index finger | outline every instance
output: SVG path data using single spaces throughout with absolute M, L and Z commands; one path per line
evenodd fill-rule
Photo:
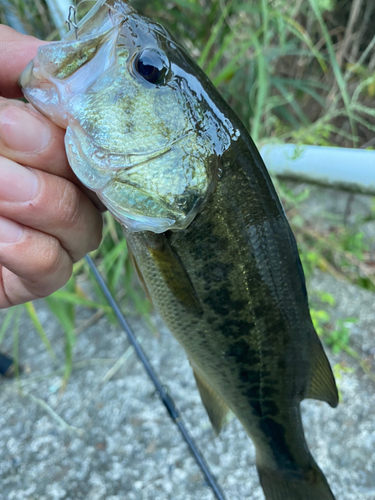
M 0 160 L 2 156 L 22 165 L 38 169 L 69 180 L 78 186 L 102 212 L 104 207 L 93 192 L 83 186 L 70 168 L 65 152 L 64 139 L 65 131 L 54 124 L 42 115 L 30 105 L 19 101 L 0 98 Z
M 22 93 L 18 85 L 18 79 L 21 73 L 31 59 L 35 57 L 39 46 L 46 43 L 31 36 L 21 34 L 9 27 L 4 25 L 0 25 L 0 96 L 12 98 L 22 97 Z

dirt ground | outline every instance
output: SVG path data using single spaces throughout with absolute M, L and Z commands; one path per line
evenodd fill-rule
M 28 368 L 19 381 L 1 379 L 0 384 L 0 500 L 210 500 L 214 498 L 176 428 L 171 422 L 152 385 L 119 327 L 102 318 L 79 335 L 74 356 L 75 367 L 64 395 L 59 395 L 64 344 L 62 330 L 42 300 L 36 304 L 42 322 L 60 359 L 60 364 L 52 362 L 30 322 L 24 314 L 21 319 L 20 338 L 20 361 Z M 302 403 L 304 425 L 309 445 L 317 461 L 327 477 L 337 500 L 375 500 L 375 384 L 363 371 L 356 360 L 343 353 L 334 356 L 328 353 L 332 365 L 344 361 L 347 370 L 341 372 L 338 382 L 342 403 L 334 410 L 324 403 L 309 400 Z M 143 320 L 133 317 L 130 322 L 162 381 L 167 386 L 182 414 L 183 419 L 199 446 L 226 495 L 227 500 L 264 499 L 254 465 L 254 448 L 236 419 L 231 418 L 219 437 L 215 437 L 200 401 L 189 365 L 182 350 L 158 318 L 153 318 L 159 336 L 153 335 Z M 351 328 L 351 344 L 374 366 L 375 348 L 374 328 L 375 320 L 375 294 L 336 280 L 328 275 L 319 273 L 312 279 L 312 288 L 329 292 L 337 299 L 333 314 L 335 318 L 359 317 Z M 93 312 L 82 309 L 79 313 L 79 321 L 87 319 Z M 2 350 L 11 352 L 11 335 L 2 344 Z M 109 378 L 108 372 L 121 356 L 122 362 Z

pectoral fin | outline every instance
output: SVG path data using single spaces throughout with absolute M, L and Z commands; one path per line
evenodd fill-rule
M 228 411 L 228 407 L 224 401 L 218 393 L 201 377 L 193 367 L 194 378 L 195 376 L 196 384 L 198 389 L 204 406 L 206 410 L 212 425 L 217 435 L 219 434 Z
M 178 300 L 191 312 L 198 314 L 202 314 L 202 309 L 196 293 L 188 275 L 183 266 L 179 258 L 174 251 L 164 234 L 155 234 L 149 233 L 146 239 L 146 243 L 148 250 L 162 275 L 167 286 Z
M 128 247 L 128 253 L 134 270 L 138 278 L 140 284 L 143 290 L 150 301 L 152 304 L 152 299 L 142 274 L 135 258 L 129 246 Z
M 338 393 L 331 367 L 322 346 L 318 340 L 312 349 L 313 355 L 313 359 L 311 365 L 311 377 L 308 389 L 304 397 L 316 399 L 327 402 L 333 408 L 338 405 Z

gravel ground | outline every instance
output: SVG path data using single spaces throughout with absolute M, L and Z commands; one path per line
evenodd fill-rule
M 154 389 L 120 329 L 103 318 L 79 335 L 75 351 L 75 368 L 64 395 L 59 395 L 60 381 L 59 364 L 51 362 L 39 338 L 24 314 L 20 326 L 20 360 L 28 369 L 20 381 L 0 380 L 0 447 L 2 451 L 0 459 L 1 500 L 210 500 L 214 498 L 176 428 L 171 422 Z M 333 410 L 327 404 L 309 400 L 302 403 L 304 424 L 310 448 L 327 477 L 338 500 L 375 500 L 375 383 L 366 376 L 355 360 L 343 353 L 333 356 L 328 352 L 331 364 L 344 363 L 349 370 L 341 372 L 338 383 L 343 399 L 338 409 Z M 187 426 L 196 441 L 229 500 L 263 500 L 254 464 L 254 448 L 235 418 L 231 418 L 219 437 L 215 437 L 200 401 L 189 365 L 182 350 L 157 317 L 152 318 L 159 335 L 152 334 L 144 321 L 133 317 L 130 322 L 161 379 L 171 392 Z M 314 289 L 330 292 L 337 299 L 333 315 L 338 318 L 359 317 L 359 321 L 352 326 L 352 345 L 370 362 L 375 373 L 375 343 L 373 327 L 375 320 L 375 295 L 335 280 L 329 275 L 317 274 L 311 283 Z M 49 338 L 59 357 L 63 357 L 64 348 L 62 331 L 42 300 L 35 303 Z M 121 355 L 123 363 L 110 379 L 102 380 Z M 1 350 L 11 352 L 11 339 L 8 335 Z M 79 310 L 79 321 L 87 319 L 91 313 L 86 310 Z

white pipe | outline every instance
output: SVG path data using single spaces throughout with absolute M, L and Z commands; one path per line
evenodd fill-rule
M 287 144 L 267 144 L 261 148 L 260 153 L 270 173 L 277 176 L 310 182 L 371 195 L 375 195 L 375 151 L 356 149 L 328 147 Z

